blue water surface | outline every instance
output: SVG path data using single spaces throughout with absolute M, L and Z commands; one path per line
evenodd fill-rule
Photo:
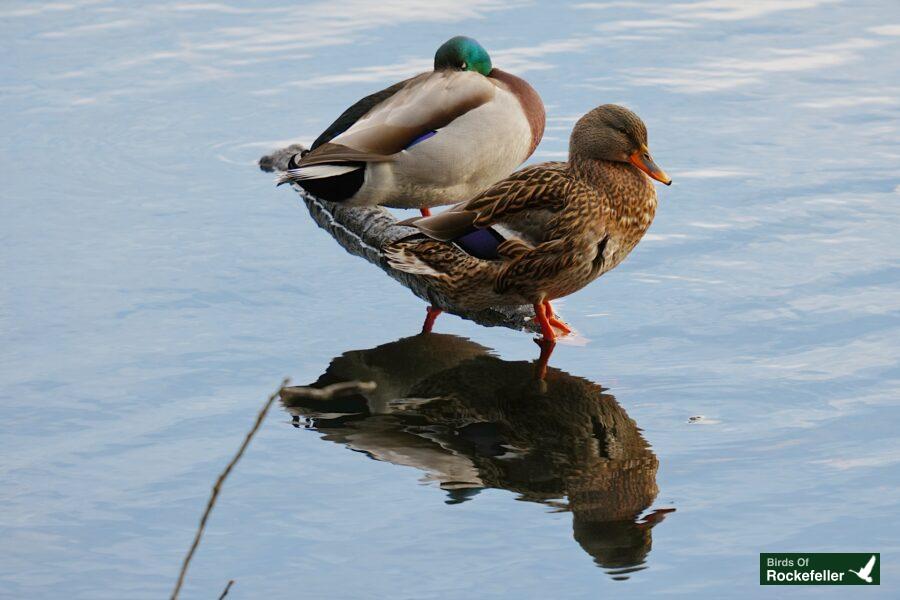
M 215 598 L 232 578 L 231 598 L 344 598 L 851 597 L 897 597 L 900 572 L 900 265 L 900 5 L 896 1 L 772 0 L 607 1 L 574 3 L 506 1 L 140 2 L 10 0 L 0 5 L 0 245 L 0 441 L 0 596 L 7 598 L 139 599 L 167 597 L 215 478 L 241 441 L 259 407 L 285 376 L 302 385 L 324 377 L 365 374 L 380 383 L 379 410 L 349 418 L 318 408 L 276 407 L 226 484 L 188 576 L 183 598 Z M 456 33 L 476 37 L 491 53 L 495 65 L 527 78 L 543 96 L 549 115 L 546 134 L 531 162 L 565 159 L 568 133 L 577 117 L 602 102 L 624 103 L 645 118 L 655 159 L 676 182 L 659 190 L 660 208 L 650 232 L 626 263 L 557 307 L 578 331 L 577 342 L 556 347 L 546 390 L 526 387 L 527 369 L 539 352 L 528 334 L 441 316 L 435 327 L 441 347 L 416 346 L 425 304 L 370 264 L 346 254 L 312 222 L 296 194 L 256 168 L 258 156 L 294 141 L 311 142 L 338 113 L 362 96 L 429 67 L 436 46 Z M 881 586 L 877 588 L 759 587 L 758 560 L 762 551 L 881 552 Z

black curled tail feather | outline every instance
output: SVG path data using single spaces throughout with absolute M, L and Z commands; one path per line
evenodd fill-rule
M 357 163 L 349 162 L 340 164 L 341 166 L 356 167 L 354 170 L 334 176 L 317 178 L 306 178 L 302 176 L 303 168 L 292 168 L 280 174 L 276 180 L 276 185 L 281 185 L 285 183 L 295 183 L 315 197 L 331 202 L 342 202 L 356 195 L 364 184 L 366 163 Z M 296 164 L 297 154 L 289 161 Z M 305 153 L 300 153 L 301 158 Z

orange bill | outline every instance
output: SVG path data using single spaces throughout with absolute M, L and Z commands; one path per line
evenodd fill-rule
M 629 156 L 629 160 L 632 164 L 652 178 L 666 185 L 671 185 L 671 180 L 665 172 L 655 164 L 648 150 L 645 146 L 643 149 L 636 151 Z

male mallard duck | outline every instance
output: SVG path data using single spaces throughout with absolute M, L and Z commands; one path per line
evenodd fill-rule
M 432 277 L 434 286 L 464 309 L 479 310 L 492 306 L 532 304 L 545 341 L 555 340 L 554 326 L 567 334 L 571 330 L 555 317 L 550 301 L 575 292 L 620 263 L 638 243 L 652 222 L 658 202 L 651 178 L 670 185 L 670 178 L 655 164 L 648 150 L 646 126 L 635 113 L 618 105 L 604 105 L 590 111 L 577 122 L 570 137 L 569 162 L 550 162 L 528 167 L 495 184 L 486 191 L 435 216 L 407 220 L 423 234 L 397 241 L 384 248 L 391 265 L 398 270 Z
M 362 99 L 349 108 L 316 139 L 309 151 L 294 157 L 278 183 L 295 182 L 311 194 L 329 201 L 360 205 L 381 205 L 398 208 L 421 208 L 426 215 L 429 207 L 458 202 L 472 197 L 509 174 L 530 156 L 542 138 L 545 124 L 544 106 L 537 92 L 524 80 L 493 67 L 487 51 L 474 39 L 459 36 L 446 41 L 435 53 L 434 70 L 411 78 Z

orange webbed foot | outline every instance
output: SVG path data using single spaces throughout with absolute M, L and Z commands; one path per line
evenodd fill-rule
M 547 316 L 545 306 L 543 303 L 538 303 L 533 305 L 534 310 L 536 315 L 535 319 L 540 326 L 543 339 L 548 341 L 555 342 L 556 338 L 556 334 Z
M 420 209 L 421 214 L 423 217 L 427 217 L 431 216 L 431 212 L 429 208 L 428 207 L 424 207 Z
M 571 334 L 572 332 L 571 328 L 568 327 L 566 323 L 554 317 L 548 319 L 551 325 L 555 328 L 561 331 L 565 335 Z
M 559 330 L 565 335 L 572 333 L 571 329 L 567 324 L 556 317 L 555 312 L 549 301 L 545 301 L 543 304 L 545 308 L 545 312 L 548 320 L 552 327 L 554 327 Z

